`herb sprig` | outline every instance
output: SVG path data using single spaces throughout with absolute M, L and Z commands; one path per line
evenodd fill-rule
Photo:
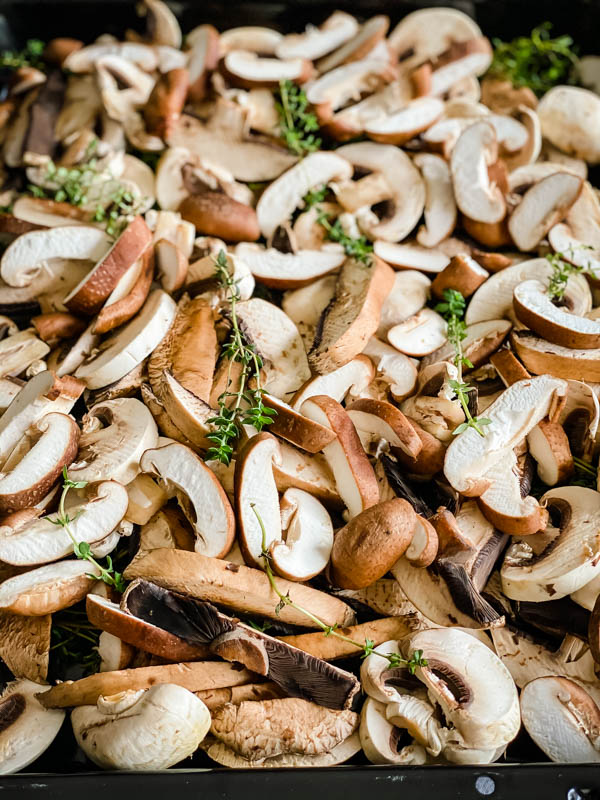
M 570 480 L 571 485 L 576 485 L 594 489 L 597 489 L 597 467 L 596 467 L 580 458 L 574 456 L 573 460 L 574 464 L 574 477 Z
M 530 36 L 520 36 L 509 42 L 504 42 L 497 38 L 493 39 L 494 51 L 493 59 L 487 75 L 494 77 L 510 80 L 515 87 L 530 87 L 539 97 L 558 84 L 577 84 L 578 56 L 571 37 L 567 35 L 550 38 L 551 22 L 546 22 L 532 30 Z
M 589 271 L 585 265 L 578 265 L 572 262 L 574 255 L 572 248 L 565 257 L 564 253 L 559 252 L 545 255 L 553 270 L 548 287 L 548 296 L 553 301 L 559 301 L 563 298 L 568 282 L 570 275 L 584 273 Z M 591 250 L 591 246 L 587 245 L 580 245 L 581 248 Z
M 20 51 L 5 51 L 0 54 L 0 67 L 16 69 L 26 67 L 33 67 L 39 69 L 43 69 L 44 64 L 42 58 L 42 54 L 46 45 L 43 41 L 36 39 L 28 39 L 24 49 Z
M 465 299 L 461 293 L 452 289 L 444 289 L 444 301 L 436 305 L 435 311 L 442 315 L 447 323 L 447 339 L 453 345 L 455 352 L 454 364 L 458 371 L 457 379 L 449 381 L 450 387 L 454 390 L 463 410 L 466 420 L 453 431 L 453 435 L 457 435 L 472 427 L 481 436 L 485 435 L 483 427 L 492 423 L 490 419 L 473 417 L 468 406 L 468 394 L 470 387 L 463 379 L 463 367 L 472 368 L 473 364 L 463 354 L 462 343 L 466 336 L 466 325 L 464 321 L 465 305 Z
M 279 82 L 279 98 L 275 103 L 279 118 L 279 129 L 288 149 L 296 155 L 301 157 L 320 148 L 322 140 L 313 133 L 319 130 L 319 124 L 315 115 L 308 110 L 308 101 L 304 90 L 289 80 Z
M 368 266 L 371 264 L 371 255 L 373 251 L 373 246 L 364 235 L 356 238 L 351 237 L 344 231 L 339 219 L 331 222 L 332 216 L 328 214 L 319 208 L 318 213 L 317 221 L 325 230 L 327 239 L 334 242 L 341 244 L 346 254 Z
M 267 576 L 272 589 L 280 600 L 275 609 L 277 615 L 284 607 L 289 606 L 304 615 L 320 628 L 325 636 L 333 636 L 352 645 L 362 652 L 360 657 L 363 659 L 370 655 L 375 654 L 388 660 L 390 668 L 405 666 L 413 675 L 417 668 L 427 666 L 428 662 L 423 656 L 423 650 L 415 650 L 409 659 L 403 658 L 400 654 L 394 653 L 387 654 L 383 653 L 375 653 L 375 642 L 367 637 L 363 644 L 340 632 L 337 623 L 333 625 L 328 625 L 311 612 L 294 602 L 289 596 L 289 592 L 284 595 L 277 585 L 271 566 L 271 556 L 267 549 L 266 536 L 266 531 L 263 520 L 254 503 L 250 503 L 251 507 L 256 517 L 260 527 L 262 536 L 261 550 L 262 568 Z
M 114 569 L 111 557 L 106 555 L 107 567 L 102 566 L 94 557 L 91 552 L 91 547 L 88 542 L 77 541 L 72 532 L 70 526 L 84 511 L 80 511 L 72 518 L 65 509 L 66 498 L 70 490 L 83 488 L 87 485 L 87 481 L 74 481 L 69 478 L 66 465 L 63 469 L 63 487 L 59 503 L 57 517 L 53 519 L 48 518 L 50 522 L 63 528 L 73 543 L 73 552 L 80 560 L 86 560 L 99 571 L 99 574 L 87 573 L 87 576 L 95 580 L 100 580 L 120 592 L 125 591 L 125 584 L 122 574 Z
M 51 633 L 51 642 L 50 651 L 52 655 L 69 667 L 76 665 L 82 668 L 84 675 L 92 674 L 98 672 L 100 667 L 100 656 L 97 649 L 101 631 L 90 624 L 84 609 L 68 608 L 53 615 Z
M 215 260 L 216 276 L 227 295 L 231 325 L 231 333 L 222 350 L 222 357 L 229 361 L 226 389 L 218 399 L 218 414 L 207 421 L 217 428 L 206 437 L 214 444 L 208 450 L 206 456 L 207 460 L 217 460 L 226 465 L 230 463 L 235 443 L 240 433 L 240 426 L 245 424 L 252 425 L 259 431 L 272 422 L 276 412 L 264 405 L 260 373 L 262 362 L 254 347 L 247 342 L 239 326 L 236 307 L 240 297 L 237 283 L 229 272 L 226 254 L 222 249 Z M 235 363 L 242 365 L 237 388 L 232 391 L 232 370 Z M 252 379 L 254 386 L 248 385 Z
M 324 201 L 327 194 L 328 188 L 326 184 L 324 184 L 319 188 L 315 188 L 311 190 L 303 197 L 304 211 L 308 211 L 314 206 Z

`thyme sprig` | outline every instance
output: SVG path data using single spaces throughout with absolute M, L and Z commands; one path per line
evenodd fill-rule
M 308 211 L 314 206 L 324 201 L 326 197 L 328 189 L 327 185 L 323 184 L 320 188 L 311 189 L 303 198 L 304 207 L 304 211 Z
M 98 672 L 100 667 L 100 656 L 97 649 L 101 631 L 90 624 L 84 609 L 69 608 L 53 615 L 51 633 L 51 642 L 50 651 L 52 655 L 68 666 L 78 665 L 83 669 L 84 675 L 91 674 Z
M 317 222 L 325 229 L 327 239 L 334 242 L 341 244 L 346 254 L 368 266 L 371 264 L 371 255 L 373 251 L 373 246 L 364 235 L 354 238 L 348 235 L 344 230 L 339 219 L 335 219 L 332 223 L 332 215 L 326 213 L 320 208 L 318 208 Z
M 449 381 L 450 387 L 454 390 L 463 410 L 465 417 L 465 422 L 461 424 L 453 431 L 453 435 L 457 435 L 472 427 L 481 436 L 485 435 L 483 427 L 492 423 L 490 419 L 473 417 L 468 406 L 468 394 L 470 387 L 463 379 L 463 367 L 472 368 L 473 364 L 463 354 L 462 343 L 466 336 L 466 325 L 464 321 L 465 305 L 465 299 L 461 293 L 452 289 L 444 289 L 444 301 L 436 304 L 435 311 L 442 315 L 447 323 L 447 339 L 453 345 L 455 352 L 454 364 L 458 372 L 457 379 Z
M 207 421 L 216 427 L 207 437 L 214 445 L 208 449 L 206 456 L 207 460 L 217 460 L 226 465 L 230 463 L 236 441 L 240 434 L 241 425 L 247 424 L 253 426 L 259 431 L 272 422 L 276 412 L 264 405 L 260 371 L 262 366 L 262 361 L 252 344 L 247 342 L 240 328 L 236 310 L 240 295 L 237 283 L 229 271 L 226 253 L 222 249 L 215 260 L 216 276 L 227 295 L 231 325 L 231 333 L 222 350 L 222 357 L 229 362 L 226 390 L 218 397 L 218 414 Z M 232 391 L 233 378 L 232 371 L 235 363 L 242 365 L 237 387 Z
M 578 457 L 573 457 L 574 467 L 574 478 L 569 482 L 573 485 L 583 486 L 588 488 L 597 489 L 597 467 L 590 463 Z
M 548 296 L 553 301 L 559 301 L 563 298 L 568 282 L 570 276 L 574 274 L 589 272 L 588 268 L 584 265 L 578 265 L 569 260 L 574 258 L 574 252 L 572 248 L 566 254 L 558 252 L 545 255 L 553 270 L 548 287 Z M 580 248 L 587 249 L 594 249 L 587 245 L 580 245 Z
M 5 51 L 0 54 L 0 67 L 15 69 L 26 67 L 33 67 L 39 69 L 43 69 L 43 63 L 42 56 L 45 46 L 43 41 L 36 39 L 28 39 L 24 49 L 20 51 Z
M 497 38 L 493 39 L 494 55 L 488 72 L 489 76 L 510 80 L 515 87 L 530 87 L 539 97 L 558 84 L 576 84 L 578 80 L 578 56 L 571 37 L 567 35 L 550 38 L 551 22 L 546 22 L 532 30 L 530 36 L 520 36 L 509 42 L 504 42 Z
M 414 674 L 417 668 L 427 666 L 427 660 L 423 658 L 423 650 L 415 650 L 409 659 L 403 658 L 400 654 L 394 653 L 387 654 L 375 652 L 375 642 L 367 637 L 363 644 L 340 632 L 337 623 L 333 625 L 328 625 L 315 615 L 291 599 L 288 593 L 284 595 L 277 585 L 271 566 L 271 556 L 267 549 L 267 542 L 266 531 L 263 520 L 254 503 L 250 504 L 260 526 L 262 538 L 261 549 L 262 568 L 267 576 L 272 589 L 279 599 L 275 610 L 278 615 L 287 605 L 304 615 L 320 628 L 325 636 L 333 636 L 354 646 L 361 652 L 361 658 L 363 659 L 370 655 L 375 654 L 387 660 L 391 668 L 404 666 L 408 668 L 410 674 Z
M 315 115 L 308 110 L 308 101 L 304 90 L 289 80 L 279 82 L 278 99 L 275 104 L 279 117 L 279 129 L 288 149 L 296 155 L 301 157 L 320 148 L 322 140 L 313 133 L 319 130 L 319 124 Z
M 70 526 L 84 511 L 80 511 L 72 518 L 65 509 L 66 498 L 70 490 L 83 488 L 87 485 L 87 481 L 74 481 L 69 478 L 66 465 L 63 469 L 63 486 L 56 519 L 48 518 L 50 522 L 63 528 L 73 543 L 73 552 L 80 560 L 86 560 L 99 571 L 99 575 L 87 572 L 87 576 L 95 580 L 100 580 L 120 592 L 124 591 L 126 587 L 122 574 L 114 569 L 111 557 L 106 555 L 107 567 L 102 566 L 94 557 L 91 552 L 91 547 L 88 542 L 77 541 L 72 532 Z

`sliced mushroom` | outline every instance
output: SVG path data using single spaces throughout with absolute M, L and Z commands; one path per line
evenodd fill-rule
M 530 331 L 523 330 L 511 332 L 511 344 L 519 358 L 530 372 L 537 375 L 549 373 L 561 378 L 573 380 L 579 380 L 584 373 L 588 381 L 600 382 L 600 349 L 583 350 L 569 348 L 554 344 L 538 337 Z
M 273 565 L 278 574 L 291 580 L 303 581 L 308 580 L 324 570 L 329 560 L 333 543 L 333 528 L 330 516 L 322 504 L 310 494 L 299 489 L 288 489 L 281 498 L 280 508 L 282 520 L 282 533 L 284 541 L 272 543 L 270 549 Z
M 393 327 L 387 333 L 388 341 L 398 350 L 410 356 L 426 356 L 441 347 L 446 341 L 446 324 L 443 318 L 436 312 L 429 308 L 424 308 L 412 317 Z
M 30 765 L 50 746 L 60 730 L 66 713 L 56 709 L 48 710 L 42 707 L 34 695 L 44 686 L 29 680 L 18 680 L 8 684 L 0 696 L 0 708 L 2 756 L 0 760 L 0 774 L 7 775 L 20 771 Z
M 392 290 L 388 295 L 381 309 L 380 322 L 377 335 L 383 338 L 393 326 L 402 322 L 420 311 L 426 304 L 431 283 L 427 277 L 417 270 L 403 269 L 396 273 Z
M 600 153 L 595 138 L 595 127 L 600 119 L 600 98 L 593 92 L 573 86 L 556 86 L 546 93 L 540 102 L 537 109 L 543 136 L 565 153 L 581 158 L 591 164 L 600 162 Z
M 128 322 L 141 308 L 146 300 L 151 287 L 154 273 L 154 251 L 149 247 L 115 287 L 97 316 L 91 328 L 92 334 L 99 334 L 106 333 Z
M 417 373 L 416 368 L 412 360 L 389 345 L 374 337 L 367 342 L 362 354 L 369 356 L 377 366 L 377 376 L 389 386 L 389 390 L 394 398 L 399 401 L 412 392 L 416 383 Z
M 414 159 L 414 163 L 420 170 L 426 189 L 426 198 L 424 212 L 425 224 L 417 231 L 417 240 L 423 247 L 434 247 L 451 234 L 455 227 L 457 214 L 450 171 L 446 161 L 437 155 L 425 153 L 420 153 Z
M 540 480 L 547 485 L 554 486 L 558 483 L 567 482 L 575 469 L 568 438 L 563 427 L 558 423 L 543 420 L 529 432 L 527 439 L 530 454 L 537 463 L 537 472 Z
M 47 680 L 50 655 L 52 618 L 48 615 L 33 617 L 27 617 L 2 610 L 0 614 L 0 658 L 16 678 L 26 678 L 37 683 L 43 682 Z M 18 573 L 17 568 L 13 573 L 9 572 L 7 567 L 3 566 L 2 573 L 5 578 Z
M 219 558 L 225 555 L 231 547 L 234 535 L 234 515 L 226 495 L 220 484 L 211 471 L 190 449 L 178 443 L 172 443 L 159 448 L 146 451 L 140 459 L 140 467 L 143 471 L 157 476 L 170 494 L 175 495 L 196 534 L 196 551 L 209 556 Z
M 312 64 L 306 59 L 302 57 L 283 60 L 276 58 L 261 56 L 254 52 L 242 50 L 231 50 L 224 55 L 223 62 L 223 68 L 229 80 L 235 85 L 243 88 L 264 87 L 277 87 L 280 81 L 290 80 L 299 83 L 307 82 L 313 71 Z
M 27 368 L 38 360 L 44 358 L 49 351 L 49 346 L 38 338 L 32 330 L 25 330 L 6 337 L 0 343 L 0 377 L 11 375 L 15 376 L 24 373 Z
M 462 342 L 462 347 L 464 355 L 471 363 L 474 369 L 486 363 L 490 357 L 502 344 L 510 332 L 512 325 L 506 320 L 489 320 L 468 325 L 466 329 L 466 335 Z M 450 344 L 446 342 L 443 346 L 429 355 L 424 357 L 421 363 L 420 380 L 425 376 L 425 368 L 443 361 L 451 361 L 453 356 L 453 350 Z M 466 366 L 465 371 L 472 368 Z
M 364 447 L 368 450 L 368 445 L 373 442 L 386 441 L 392 448 L 399 448 L 412 458 L 417 458 L 423 446 L 421 440 L 403 413 L 389 402 L 366 399 L 359 399 L 347 406 L 347 413 L 358 432 Z
M 168 138 L 172 132 L 179 118 L 185 103 L 189 85 L 189 75 L 186 68 L 175 68 L 161 75 L 155 84 L 144 108 L 144 116 L 147 133 L 164 139 Z
M 506 205 L 501 189 L 491 181 L 488 175 L 488 168 L 496 162 L 498 155 L 498 145 L 495 130 L 491 124 L 483 120 L 468 127 L 460 136 L 452 152 L 450 165 L 457 206 L 465 216 L 477 221 L 491 224 L 500 222 L 505 215 Z
M 398 269 L 419 270 L 430 273 L 440 272 L 446 268 L 450 262 L 450 258 L 443 252 L 437 249 L 426 248 L 415 244 L 396 244 L 377 239 L 374 244 L 374 250 L 375 254 Z
M 360 734 L 363 751 L 372 764 L 423 764 L 426 760 L 426 754 L 423 748 L 416 745 L 402 745 L 402 731 L 386 719 L 386 705 L 369 697 L 363 706 L 361 717 Z
M 368 356 L 358 355 L 346 364 L 326 375 L 322 375 L 312 378 L 302 387 L 298 390 L 292 399 L 291 406 L 298 410 L 304 401 L 313 395 L 327 395 L 338 402 L 342 402 L 348 393 L 359 396 L 363 389 L 367 387 L 374 375 L 374 367 Z
M 353 16 L 342 11 L 335 11 L 318 27 L 308 26 L 305 32 L 300 34 L 289 34 L 283 37 L 276 46 L 275 51 L 278 58 L 286 59 L 299 57 L 314 60 L 320 58 L 344 44 L 358 31 L 358 22 Z
M 93 575 L 99 575 L 99 570 L 85 561 L 69 560 L 43 566 L 5 580 L 0 586 L 0 608 L 27 616 L 43 616 L 73 605 L 83 599 L 90 589 L 94 581 Z
M 335 433 L 328 428 L 313 420 L 303 415 L 292 407 L 281 401 L 271 395 L 264 393 L 263 398 L 264 405 L 276 413 L 269 427 L 270 432 L 310 453 L 317 453 L 335 439 Z
M 262 761 L 253 761 L 243 758 L 222 743 L 217 742 L 211 743 L 207 740 L 202 746 L 209 757 L 220 765 L 235 769 L 307 767 L 322 767 L 339 765 L 347 761 L 361 751 L 361 744 L 358 734 L 353 734 L 344 741 L 337 745 L 328 753 L 314 756 L 293 754 L 276 756 Z
M 403 144 L 429 128 L 442 114 L 444 110 L 444 105 L 442 101 L 433 97 L 424 97 L 413 100 L 403 109 L 380 119 L 373 120 L 365 126 L 366 134 L 375 141 L 398 145 Z
M 489 276 L 487 270 L 480 266 L 476 260 L 465 254 L 453 257 L 448 265 L 435 278 L 432 284 L 432 292 L 437 298 L 442 298 L 445 289 L 454 289 L 460 292 L 465 298 L 471 296 Z
M 389 17 L 378 15 L 371 18 L 361 26 L 353 37 L 335 51 L 319 61 L 318 68 L 321 73 L 329 71 L 342 64 L 359 60 L 371 55 L 375 47 L 386 35 L 389 25 Z
M 256 241 L 260 235 L 256 213 L 254 209 L 221 192 L 206 191 L 201 194 L 195 194 L 187 197 L 178 205 L 178 210 L 183 219 L 193 223 L 199 233 L 223 238 L 230 241 Z
M 240 243 L 236 249 L 236 254 L 247 265 L 257 281 L 267 286 L 278 289 L 292 289 L 304 286 L 341 266 L 346 257 L 343 250 L 300 250 L 295 253 L 283 253 L 273 248 L 266 249 L 246 243 Z

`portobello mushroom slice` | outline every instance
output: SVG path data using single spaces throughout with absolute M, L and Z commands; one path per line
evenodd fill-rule
M 317 755 L 284 754 L 259 761 L 252 761 L 239 756 L 224 744 L 209 737 L 202 743 L 201 747 L 211 759 L 223 766 L 236 769 L 308 767 L 321 767 L 334 766 L 344 763 L 361 751 L 361 742 L 357 732 L 333 748 L 329 753 Z
M 25 678 L 36 683 L 46 682 L 48 670 L 50 651 L 50 639 L 52 620 L 50 615 L 31 617 L 20 615 L 5 611 L 0 611 L 0 657 L 16 678 Z

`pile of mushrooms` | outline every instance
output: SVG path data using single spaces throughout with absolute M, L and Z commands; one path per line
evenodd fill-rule
M 55 38 L 43 52 L 47 70 L 16 70 L 0 114 L 2 194 L 0 284 L 0 657 L 14 678 L 0 697 L 0 774 L 27 768 L 52 743 L 68 710 L 76 742 L 94 764 L 107 769 L 164 769 L 189 758 L 236 768 L 337 765 L 357 756 L 376 764 L 486 764 L 502 759 L 522 727 L 553 761 L 600 761 L 600 491 L 580 476 L 595 474 L 600 446 L 600 200 L 586 173 L 599 159 L 600 97 L 591 90 L 559 85 L 540 99 L 485 76 L 493 49 L 472 18 L 440 6 L 411 13 L 390 31 L 387 16 L 361 21 L 341 10 L 301 33 L 201 25 L 183 37 L 176 18 L 162 0 L 143 0 L 146 31 L 84 42 Z M 221 395 L 236 390 L 239 374 L 223 353 L 232 325 L 230 297 L 214 274 L 218 256 L 236 286 L 236 321 L 260 360 L 263 401 L 274 417 L 263 430 L 241 425 L 230 464 L 207 458 Z M 76 680 L 50 680 L 52 615 L 78 604 L 98 632 L 101 670 Z M 302 86 L 322 144 L 302 157 L 285 146 L 275 96 L 285 79 Z M 450 288 L 465 297 L 464 371 L 469 415 L 487 418 L 482 432 L 470 425 L 456 389 L 456 352 L 445 319 L 435 308 Z M 105 585 L 96 566 L 74 556 L 73 538 L 99 561 L 129 542 L 124 593 Z M 86 196 L 78 205 L 54 198 L 57 170 L 92 170 Z M 319 209 L 368 250 L 362 259 L 327 237 Z M 549 292 L 555 253 L 573 267 L 560 303 Z M 70 533 L 55 520 L 65 471 L 75 484 L 67 494 Z M 115 191 L 130 195 L 133 211 L 109 226 Z M 307 208 L 306 195 L 322 189 L 323 201 Z

